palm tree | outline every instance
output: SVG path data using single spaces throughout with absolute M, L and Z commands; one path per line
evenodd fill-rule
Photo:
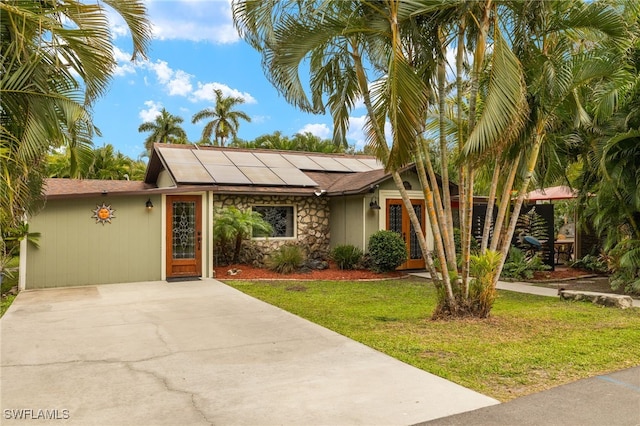
M 151 37 L 151 26 L 146 17 L 143 0 L 109 0 L 92 2 L 75 0 L 59 1 L 33 1 L 7 0 L 0 3 L 0 44 L 2 52 L 0 59 L 0 153 L 0 220 L 1 228 L 18 226 L 25 214 L 34 214 L 38 210 L 46 166 L 45 156 L 50 149 L 66 145 L 72 158 L 80 159 L 78 152 L 86 153 L 95 129 L 92 124 L 88 107 L 106 90 L 115 64 L 107 6 L 123 17 L 131 33 L 133 42 L 133 58 L 144 56 Z
M 407 7 L 415 7 L 415 3 L 388 2 L 332 2 L 317 11 L 315 2 L 296 2 L 287 6 L 278 5 L 274 11 L 269 4 L 251 1 L 235 3 L 234 19 L 242 35 L 263 54 L 265 69 L 270 79 L 287 100 L 300 108 L 313 112 L 324 111 L 323 94 L 328 91 L 328 106 L 334 118 L 334 143 L 338 144 L 346 132 L 350 110 L 358 97 L 362 98 L 367 109 L 368 121 L 366 127 L 368 142 L 391 173 L 409 214 L 427 265 L 433 277 L 439 275 L 426 243 L 426 239 L 398 170 L 414 158 L 413 153 L 418 152 L 418 137 L 422 130 L 429 94 L 427 83 L 433 71 L 433 63 L 425 60 L 434 49 L 426 45 L 416 50 L 403 35 L 404 28 L 412 25 L 411 12 Z M 302 62 L 308 58 L 310 65 L 312 97 L 308 98 L 298 76 Z M 431 188 L 423 182 L 431 225 L 438 226 Z M 433 228 L 440 265 L 448 265 L 439 229 Z M 413 60 L 405 57 L 406 51 L 415 52 L 424 51 L 419 74 L 412 66 Z M 447 267 L 440 269 L 450 297 L 454 298 Z M 385 119 L 390 122 L 392 129 L 391 150 L 383 131 Z M 371 76 L 364 64 L 365 59 L 373 64 Z M 413 26 L 414 34 L 420 33 Z
M 94 160 L 91 167 L 86 176 L 86 178 L 93 179 L 122 180 L 129 176 L 130 169 L 132 160 L 114 149 L 113 145 L 107 144 L 94 150 Z
M 304 133 L 298 133 L 291 139 L 296 143 L 298 151 L 313 152 L 330 153 L 343 152 L 344 150 L 343 145 L 337 146 L 330 141 L 332 140 L 323 140 L 319 137 L 314 135 L 309 132 Z
M 415 161 L 422 185 L 435 243 L 434 255 L 440 266 L 438 270 L 423 238 L 418 238 L 428 267 L 443 295 L 435 314 L 466 315 L 478 304 L 469 300 L 469 269 L 474 176 L 479 165 L 497 157 L 503 162 L 502 170 L 512 170 L 503 186 L 500 220 L 520 161 L 528 175 L 523 176 L 520 191 L 527 188 L 549 116 L 535 121 L 525 114 L 534 107 L 526 104 L 526 77 L 522 61 L 546 56 L 547 50 L 539 50 L 541 42 L 556 43 L 561 47 L 570 47 L 573 27 L 585 38 L 622 34 L 624 26 L 612 7 L 576 2 L 522 2 L 518 1 L 442 2 L 356 1 L 323 3 L 298 1 L 273 3 L 249 0 L 234 3 L 234 21 L 242 36 L 262 53 L 265 70 L 269 78 L 290 103 L 312 112 L 324 111 L 324 93 L 334 119 L 334 140 L 344 133 L 349 111 L 358 95 L 364 100 L 368 116 L 366 129 L 369 143 L 392 174 L 416 230 L 421 228 L 396 170 L 411 161 Z M 448 193 L 448 178 L 444 172 L 441 185 L 437 179 L 430 154 L 432 150 L 420 136 L 424 128 L 430 100 L 440 94 L 440 114 L 444 113 L 442 93 L 445 85 L 444 60 L 446 47 L 457 46 L 456 76 L 457 154 L 462 158 L 459 176 L 461 180 L 462 268 L 458 271 L 453 244 L 452 214 Z M 523 198 L 521 191 L 510 225 L 498 228 L 491 243 L 501 250 L 508 246 Z M 561 103 L 578 87 L 580 76 L 571 87 L 564 86 L 567 70 L 562 70 L 557 87 L 563 94 L 544 109 Z M 306 58 L 309 62 L 311 98 L 307 96 L 299 77 L 301 65 Z M 450 152 L 441 129 L 439 139 L 440 164 L 447 164 Z M 385 119 L 392 125 L 391 149 L 383 133 Z M 474 52 L 470 70 L 466 74 L 463 62 L 468 51 Z M 504 254 L 491 280 L 483 279 L 484 283 L 497 280 L 504 261 Z M 531 63 L 543 72 L 556 63 Z M 522 128 L 526 122 L 535 122 L 540 127 Z M 528 137 L 537 131 L 539 138 L 532 143 Z M 536 6 L 545 14 L 528 14 Z M 564 54 L 567 61 L 572 57 L 565 48 Z M 365 58 L 372 66 L 367 69 L 363 64 Z M 468 88 L 465 92 L 463 80 L 468 78 Z M 485 315 L 489 311 L 483 307 L 478 311 Z M 492 253 L 491 265 L 497 264 Z M 498 169 L 494 176 L 502 177 Z
M 226 140 L 231 136 L 236 137 L 239 126 L 240 118 L 250 123 L 251 119 L 245 112 L 234 110 L 236 106 L 244 103 L 244 99 L 240 97 L 225 97 L 220 89 L 215 89 L 216 102 L 214 108 L 206 108 L 196 113 L 192 118 L 192 123 L 196 123 L 204 119 L 213 119 L 205 125 L 202 134 L 202 142 L 211 144 L 211 136 L 215 133 L 215 146 L 225 146 Z
M 145 122 L 140 125 L 138 129 L 139 132 L 152 132 L 145 140 L 145 147 L 148 153 L 152 151 L 154 143 L 186 143 L 186 133 L 180 124 L 184 121 L 182 117 L 171 114 L 164 107 L 152 122 Z
M 268 222 L 264 220 L 261 214 L 250 209 L 243 211 L 233 206 L 217 210 L 214 220 L 213 229 L 214 239 L 218 242 L 219 252 L 224 255 L 227 254 L 225 261 L 231 259 L 231 263 L 238 263 L 243 241 L 251 237 L 255 231 L 263 235 L 270 235 L 272 231 L 272 227 Z M 232 257 L 227 255 L 232 253 Z

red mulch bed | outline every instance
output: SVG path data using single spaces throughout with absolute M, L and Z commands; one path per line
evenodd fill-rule
M 231 279 L 240 280 L 254 280 L 258 279 L 281 280 L 342 280 L 349 281 L 400 278 L 407 274 L 399 271 L 384 273 L 378 273 L 368 270 L 341 270 L 334 264 L 330 263 L 330 268 L 323 270 L 315 270 L 308 272 L 285 274 L 278 273 L 267 269 L 257 268 L 247 265 L 231 265 L 216 267 L 215 270 L 216 278 L 223 280 Z M 228 271 L 236 269 L 240 271 L 235 275 L 231 275 Z
M 585 277 L 597 275 L 592 272 L 574 268 L 560 266 L 556 266 L 555 271 L 535 271 L 534 276 L 530 281 L 552 281 L 557 280 L 576 279 L 581 277 Z

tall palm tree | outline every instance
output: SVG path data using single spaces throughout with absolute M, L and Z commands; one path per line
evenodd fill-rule
M 444 296 L 438 309 L 444 315 L 466 315 L 477 304 L 469 299 L 469 264 L 474 176 L 479 165 L 504 153 L 519 152 L 504 159 L 503 170 L 513 170 L 504 186 L 501 208 L 505 206 L 520 162 L 525 172 L 520 190 L 527 187 L 548 120 L 531 120 L 528 111 L 540 105 L 527 105 L 525 83 L 535 83 L 525 77 L 523 61 L 546 56 L 547 51 L 538 49 L 543 41 L 556 43 L 563 48 L 571 46 L 570 34 L 586 37 L 623 34 L 624 26 L 613 8 L 579 2 L 534 2 L 486 0 L 475 2 L 457 1 L 447 2 L 426 0 L 414 2 L 387 0 L 383 2 L 357 1 L 330 2 L 296 1 L 275 3 L 247 0 L 234 3 L 234 21 L 242 36 L 262 53 L 265 73 L 288 101 L 302 109 L 314 112 L 323 111 L 325 99 L 334 119 L 334 138 L 344 135 L 349 112 L 358 96 L 363 98 L 368 114 L 366 129 L 369 143 L 392 174 L 416 230 L 420 228 L 397 170 L 410 161 L 415 161 L 422 185 L 435 243 L 433 258 L 423 238 L 419 239 L 428 266 Z M 463 267 L 458 271 L 453 244 L 453 231 L 446 173 L 440 185 L 435 174 L 429 148 L 420 136 L 424 129 L 429 103 L 437 92 L 442 102 L 443 87 L 447 84 L 444 63 L 446 49 L 451 46 L 457 48 L 456 71 L 458 130 L 454 137 L 457 142 L 457 154 L 462 158 L 460 171 L 461 205 L 460 220 L 463 225 Z M 564 86 L 567 69 L 561 71 L 556 91 L 564 93 L 544 109 L 566 100 L 569 93 L 576 89 L 580 80 L 577 75 L 572 87 Z M 512 223 L 494 234 L 494 241 L 500 242 L 500 249 L 507 247 L 513 232 Z M 304 60 L 309 62 L 311 97 L 307 96 L 299 77 Z M 447 164 L 450 152 L 440 130 L 440 164 Z M 383 130 L 385 119 L 392 125 L 392 141 L 386 141 Z M 465 71 L 464 62 L 468 52 L 474 53 L 469 72 Z M 513 217 L 517 217 L 524 196 L 518 198 Z M 532 142 L 528 139 L 537 129 L 539 138 Z M 550 71 L 552 62 L 536 69 Z M 545 13 L 539 16 L 531 13 L 536 7 Z M 539 127 L 523 128 L 528 122 L 535 122 Z M 496 279 L 502 267 L 500 263 L 492 278 Z M 468 90 L 463 90 L 463 79 L 468 79 Z M 434 258 L 438 259 L 439 269 L 434 268 Z
M 215 146 L 225 146 L 226 140 L 231 136 L 236 137 L 239 126 L 240 118 L 250 123 L 251 119 L 245 112 L 234 110 L 235 107 L 245 102 L 241 97 L 224 96 L 220 89 L 214 89 L 216 100 L 214 108 L 206 108 L 196 113 L 192 118 L 192 123 L 196 123 L 204 119 L 212 119 L 205 126 L 202 132 L 202 142 L 211 144 L 211 136 L 215 134 Z
M 171 114 L 164 107 L 152 122 L 145 122 L 140 125 L 138 129 L 139 132 L 152 132 L 145 140 L 145 147 L 148 153 L 152 151 L 154 143 L 175 143 L 182 144 L 186 143 L 186 133 L 180 124 L 184 121 L 182 117 Z
M 334 142 L 338 144 L 346 132 L 350 110 L 358 97 L 362 98 L 367 109 L 368 121 L 366 127 L 368 142 L 389 170 L 406 206 L 426 262 L 433 277 L 439 277 L 420 225 L 398 170 L 413 159 L 422 158 L 412 156 L 419 150 L 418 139 L 423 127 L 430 93 L 428 83 L 433 72 L 433 61 L 426 60 L 434 50 L 430 45 L 422 45 L 418 49 L 406 35 L 408 30 L 415 34 L 422 33 L 413 23 L 411 8 L 415 8 L 417 3 L 406 3 L 389 0 L 385 2 L 328 2 L 318 10 L 316 2 L 295 2 L 287 6 L 277 5 L 272 10 L 270 5 L 252 1 L 236 3 L 234 19 L 241 32 L 250 43 L 263 54 L 265 70 L 270 79 L 288 101 L 301 108 L 313 112 L 324 111 L 323 94 L 328 91 L 328 106 L 334 118 Z M 455 263 L 447 261 L 435 211 L 432 190 L 423 181 L 430 222 L 433 226 L 440 266 Z M 311 100 L 307 96 L 299 79 L 301 63 L 309 57 L 311 80 Z M 448 295 L 454 297 L 447 268 L 442 268 L 442 279 L 446 284 Z M 383 129 L 385 120 L 391 122 L 392 140 L 387 142 Z M 410 52 L 424 52 L 421 57 L 406 58 Z M 366 68 L 365 61 L 374 65 Z M 428 36 L 434 31 L 424 31 Z
M 144 56 L 151 37 L 151 29 L 142 0 L 108 0 L 91 2 L 71 0 L 63 1 L 56 0 L 40 1 L 7 0 L 0 3 L 0 44 L 2 52 L 0 66 L 3 72 L 0 76 L 0 169 L 0 221 L 3 227 L 13 225 L 22 220 L 24 213 L 33 214 L 37 209 L 45 172 L 45 155 L 52 148 L 67 145 L 72 155 L 88 151 L 94 130 L 88 107 L 106 90 L 115 64 L 107 7 L 123 17 L 130 31 L 133 42 L 133 58 Z

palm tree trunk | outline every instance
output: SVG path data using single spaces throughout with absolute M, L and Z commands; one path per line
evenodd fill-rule
M 421 182 L 430 182 L 432 190 L 435 200 L 434 205 L 439 226 L 439 233 L 442 240 L 449 270 L 456 270 L 457 266 L 456 259 L 455 244 L 452 244 L 453 240 L 453 228 L 452 223 L 447 220 L 445 209 L 448 205 L 444 203 L 444 209 L 442 200 L 440 197 L 438 181 L 430 157 L 426 141 L 422 140 L 420 146 L 422 155 L 416 163 L 418 174 Z M 427 193 L 424 194 L 426 200 Z M 421 160 L 423 155 L 424 161 Z
M 526 172 L 515 203 L 509 225 L 502 242 L 502 246 L 500 250 L 501 256 L 500 266 L 494 279 L 494 286 L 496 285 L 504 265 L 509 250 L 523 202 L 527 192 L 538 158 L 544 135 L 544 123 L 539 123 L 535 137 L 535 141 L 528 159 Z
M 441 229 L 444 230 L 443 238 L 450 268 L 457 269 L 456 261 L 455 244 L 453 233 L 453 219 L 451 206 L 450 181 L 448 169 L 448 164 L 449 158 L 446 137 L 446 130 L 445 121 L 441 119 L 439 122 L 439 137 L 441 169 L 442 193 L 442 204 L 438 203 L 438 206 L 444 205 L 444 212 L 438 214 L 443 216 L 444 220 L 441 224 Z M 438 84 L 439 109 L 443 115 L 446 106 L 446 72 L 444 56 L 446 52 L 442 52 L 443 57 L 438 60 L 438 68 L 437 72 Z M 437 181 L 432 181 L 432 185 L 437 189 Z M 427 149 L 423 146 L 424 154 L 428 155 Z M 432 165 L 431 161 L 427 161 L 428 165 Z M 436 192 L 437 199 L 440 198 L 438 193 Z M 444 37 L 441 33 L 441 42 Z
M 495 203 L 495 198 L 499 181 L 501 168 L 499 160 L 496 160 L 492 177 L 490 192 L 488 198 L 482 237 L 480 252 L 483 253 L 487 250 L 489 242 L 489 237 L 491 232 L 491 228 L 493 224 L 493 211 Z M 495 227 L 494 232 L 495 234 Z
M 360 53 L 358 49 L 357 41 L 352 40 L 352 55 L 354 62 L 359 86 L 367 112 L 375 129 L 376 137 L 378 142 L 377 147 L 385 164 L 388 163 L 390 152 L 384 133 L 378 124 L 371 100 L 366 76 Z M 392 172 L 392 176 L 406 208 L 415 231 L 426 263 L 433 280 L 438 281 L 439 277 L 435 268 L 431 254 L 427 247 L 426 240 L 421 224 L 416 215 L 407 192 L 400 176 L 398 172 Z M 451 305 L 455 306 L 453 295 L 448 273 L 443 267 L 442 282 L 444 283 L 448 295 L 451 299 Z M 437 220 L 434 213 L 433 200 L 425 198 L 426 209 L 429 214 L 432 225 L 437 224 Z M 446 265 L 446 257 L 442 248 L 442 244 L 439 245 L 438 257 L 442 265 Z M 437 229 L 434 234 L 439 235 Z M 426 187 L 427 193 L 431 190 Z M 424 187 L 427 182 L 423 182 Z
M 494 232 L 491 241 L 490 250 L 496 251 L 500 244 L 501 237 L 504 233 L 502 231 L 503 224 L 507 214 L 511 201 L 511 193 L 521 158 L 521 153 L 519 153 L 516 158 L 511 164 L 510 168 L 510 172 L 504 184 L 503 191 L 499 203 L 499 209 L 494 226 Z
M 471 164 L 466 164 L 466 172 L 462 177 L 462 185 L 464 192 L 460 194 L 461 210 L 461 255 L 462 259 L 461 276 L 465 292 L 465 297 L 468 296 L 469 284 L 470 244 L 472 236 L 473 204 L 473 178 L 474 172 Z M 469 106 L 468 129 L 470 135 L 476 125 L 475 124 L 476 107 L 480 76 L 484 61 L 486 51 L 487 37 L 490 21 L 490 12 L 492 8 L 492 0 L 488 0 L 484 6 L 484 13 L 479 28 L 474 55 L 474 66 L 471 75 L 471 80 L 469 98 Z
M 432 226 L 432 231 L 434 240 L 434 244 L 438 247 L 438 243 L 443 244 L 445 256 L 447 263 L 448 269 L 454 270 L 456 268 L 455 263 L 455 248 L 453 254 L 454 263 L 452 268 L 450 261 L 451 261 L 451 255 L 447 250 L 446 239 L 442 234 L 444 217 L 441 204 L 441 201 L 437 192 L 438 186 L 429 157 L 428 151 L 424 140 L 422 140 L 422 152 L 420 152 L 416 160 L 416 168 L 418 173 L 419 179 L 422 184 L 423 195 L 425 200 L 425 206 L 429 215 L 429 219 Z M 430 253 L 423 254 L 425 261 L 429 267 L 431 275 L 437 279 L 438 275 L 436 268 L 430 264 L 432 261 Z M 438 227 L 434 226 L 433 215 L 429 208 L 427 200 L 432 199 L 434 195 L 436 199 L 434 203 Z M 447 285 L 446 291 L 448 296 L 453 296 L 453 289 Z M 428 179 L 425 167 L 425 163 L 430 171 L 430 175 L 433 175 L 433 179 Z M 450 304 L 454 301 L 450 299 Z M 440 256 L 438 261 L 441 262 Z

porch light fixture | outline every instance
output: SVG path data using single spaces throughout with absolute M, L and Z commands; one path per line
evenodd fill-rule
M 381 208 L 377 201 L 376 196 L 372 197 L 370 204 L 369 205 L 369 206 L 371 210 L 380 210 Z
M 149 197 L 145 204 L 148 211 L 149 211 L 154 207 L 152 202 Z

